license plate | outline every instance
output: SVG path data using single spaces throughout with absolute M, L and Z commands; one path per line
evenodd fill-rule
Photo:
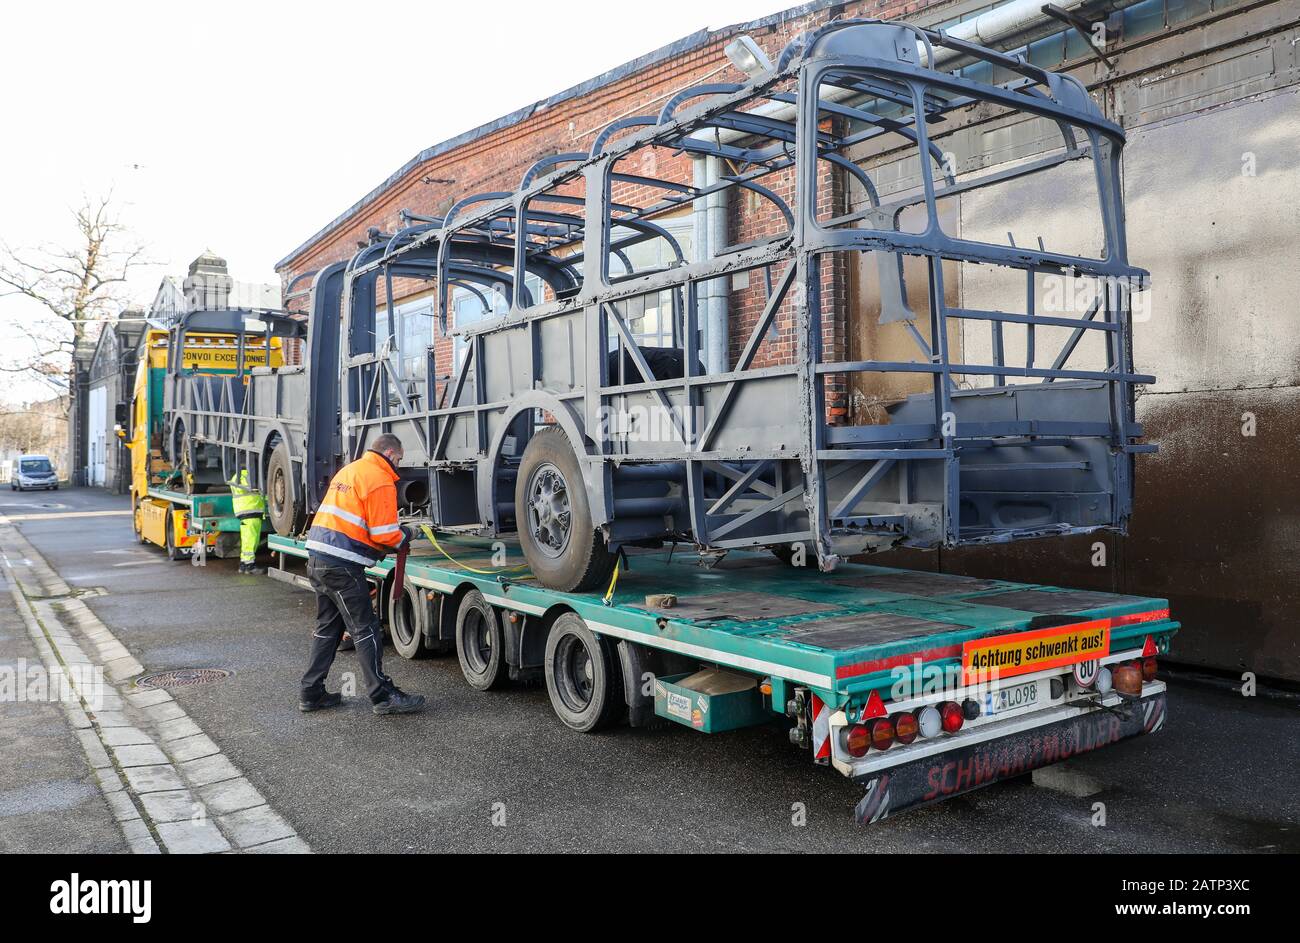
M 1004 687 L 986 695 L 985 714 L 996 715 L 1011 711 L 1041 706 L 1041 682 L 1036 681 Z

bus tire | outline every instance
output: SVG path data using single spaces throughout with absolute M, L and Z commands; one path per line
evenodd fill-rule
M 476 690 L 484 691 L 498 688 L 504 684 L 508 676 L 505 654 L 504 632 L 499 615 L 478 590 L 471 590 L 462 598 L 457 612 L 455 633 L 456 649 L 462 672 L 467 682 Z
M 274 447 L 267 467 L 266 486 L 267 513 L 273 528 L 278 535 L 286 537 L 296 536 L 305 524 L 302 498 L 295 486 L 292 461 L 287 443 L 281 440 Z
M 535 434 L 524 450 L 517 478 L 515 492 L 516 525 L 522 550 L 534 576 L 546 587 L 563 592 L 577 592 L 606 588 L 618 556 L 609 551 L 602 534 L 594 527 L 587 491 L 579 462 L 564 432 L 557 428 L 547 428 Z
M 557 716 L 566 726 L 583 733 L 593 732 L 609 725 L 620 717 L 625 706 L 620 665 L 616 649 L 611 640 L 593 633 L 582 618 L 574 613 L 564 613 L 554 623 L 547 638 L 544 666 L 546 685 L 551 704 Z

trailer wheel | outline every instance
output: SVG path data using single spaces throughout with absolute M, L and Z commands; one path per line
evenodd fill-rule
M 565 613 L 556 620 L 548 636 L 544 664 L 546 684 L 551 704 L 557 716 L 569 727 L 580 732 L 592 732 L 608 725 L 619 717 L 624 706 L 622 680 L 617 652 L 611 640 L 594 634 L 582 618 L 573 613 Z
M 505 638 L 499 615 L 478 590 L 471 590 L 462 599 L 457 613 L 455 637 L 457 654 L 464 677 L 471 687 L 481 691 L 497 688 L 505 682 L 508 674 L 505 659 Z
M 392 586 L 388 610 L 389 635 L 396 653 L 407 659 L 424 658 L 428 653 L 423 643 L 424 615 L 427 609 L 423 599 L 423 590 L 408 581 L 401 588 L 397 587 L 395 580 Z
M 278 535 L 288 537 L 297 535 L 305 522 L 302 498 L 294 487 L 293 467 L 288 444 L 283 441 L 278 441 L 272 452 L 267 469 L 267 510 L 272 526 Z
M 535 434 L 524 450 L 516 482 L 515 496 L 516 524 L 523 553 L 534 575 L 546 587 L 567 593 L 603 588 L 610 577 L 617 558 L 607 547 L 602 535 L 594 526 L 584 480 L 578 460 L 565 434 L 559 428 L 549 428 Z

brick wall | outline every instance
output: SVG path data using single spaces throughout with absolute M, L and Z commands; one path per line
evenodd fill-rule
M 563 152 L 588 150 L 599 131 L 618 117 L 656 113 L 675 91 L 705 82 L 739 82 L 745 78 L 731 65 L 723 50 L 736 31 L 719 31 L 698 47 L 621 78 L 587 94 L 560 103 L 416 165 L 352 215 L 291 257 L 279 271 L 286 283 L 295 276 L 353 256 L 371 226 L 390 232 L 402 227 L 399 212 L 404 208 L 423 215 L 443 215 L 456 199 L 475 192 L 515 190 L 528 167 L 541 158 Z M 796 34 L 830 20 L 863 17 L 899 18 L 936 4 L 936 0 L 867 0 L 830 6 L 747 31 L 773 58 Z M 740 243 L 785 231 L 785 223 L 774 205 L 756 194 L 731 190 L 728 225 L 730 241 Z M 847 288 L 842 259 L 823 262 L 824 321 L 822 335 L 825 359 L 841 359 L 847 346 L 843 321 Z M 733 364 L 762 312 L 767 294 L 762 271 L 751 272 L 748 287 L 733 286 L 729 303 L 731 356 Z M 758 365 L 789 363 L 796 352 L 791 301 L 787 299 L 756 361 Z M 635 159 L 654 159 L 656 174 L 691 183 L 691 158 L 648 149 Z M 832 422 L 846 417 L 844 378 L 838 375 L 827 382 L 827 409 Z M 660 195 L 619 184 L 614 191 L 614 200 L 646 206 Z M 761 183 L 793 203 L 793 173 L 769 175 Z M 832 208 L 843 206 L 838 175 L 823 174 L 824 197 Z M 437 341 L 438 372 L 451 363 L 452 341 Z

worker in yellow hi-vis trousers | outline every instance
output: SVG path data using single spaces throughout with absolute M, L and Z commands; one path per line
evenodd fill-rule
M 248 471 L 245 467 L 239 474 L 228 481 L 231 490 L 233 510 L 240 523 L 241 550 L 239 574 L 260 574 L 266 571 L 255 565 L 256 555 L 261 539 L 262 523 L 266 507 L 266 502 L 264 496 L 250 487 Z

